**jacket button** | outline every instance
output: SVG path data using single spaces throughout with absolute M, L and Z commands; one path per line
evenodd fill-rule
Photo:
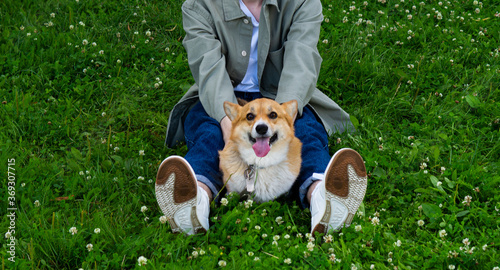
M 247 23 L 248 25 L 249 21 L 248 19 L 244 19 L 243 21 L 246 25 Z
M 243 50 L 241 53 L 241 54 L 244 58 L 247 54 L 247 52 Z

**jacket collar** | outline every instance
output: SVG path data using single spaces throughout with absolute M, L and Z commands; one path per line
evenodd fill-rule
M 246 16 L 241 9 L 239 4 L 239 0 L 223 0 L 223 7 L 224 17 L 225 21 L 229 21 L 237 19 L 246 17 Z M 275 6 L 279 13 L 279 11 L 278 0 L 264 0 L 263 4 L 263 8 L 266 6 L 271 5 Z

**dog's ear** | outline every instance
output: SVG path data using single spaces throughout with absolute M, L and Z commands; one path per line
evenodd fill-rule
M 282 104 L 283 107 L 288 115 L 290 115 L 292 119 L 295 119 L 296 116 L 298 111 L 298 104 L 296 100 L 292 100 Z
M 238 104 L 241 106 L 243 106 L 249 102 L 245 100 L 240 98 L 237 98 Z
M 232 122 L 237 117 L 240 107 L 241 109 L 240 105 L 225 101 L 224 104 L 224 110 L 226 114 Z

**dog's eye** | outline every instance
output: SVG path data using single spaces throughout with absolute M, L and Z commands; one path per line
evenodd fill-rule
M 246 116 L 246 118 L 249 122 L 250 121 L 254 120 L 255 116 L 254 114 L 250 113 L 249 112 Z
M 272 112 L 269 114 L 269 118 L 272 119 L 276 119 L 278 115 L 277 114 L 276 112 Z

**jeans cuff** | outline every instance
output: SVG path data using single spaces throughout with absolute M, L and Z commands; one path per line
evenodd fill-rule
M 309 187 L 316 181 L 323 181 L 324 179 L 324 174 L 314 173 L 313 174 L 313 175 L 304 181 L 304 183 L 300 186 L 299 191 L 299 196 L 301 204 L 301 205 L 304 209 L 309 208 L 309 203 L 307 199 L 307 195 Z
M 210 189 L 212 193 L 212 197 L 214 201 L 217 201 L 218 197 L 217 196 L 219 192 L 217 189 L 210 180 L 206 177 L 202 175 L 196 174 L 195 176 L 197 180 L 198 181 L 204 184 Z

